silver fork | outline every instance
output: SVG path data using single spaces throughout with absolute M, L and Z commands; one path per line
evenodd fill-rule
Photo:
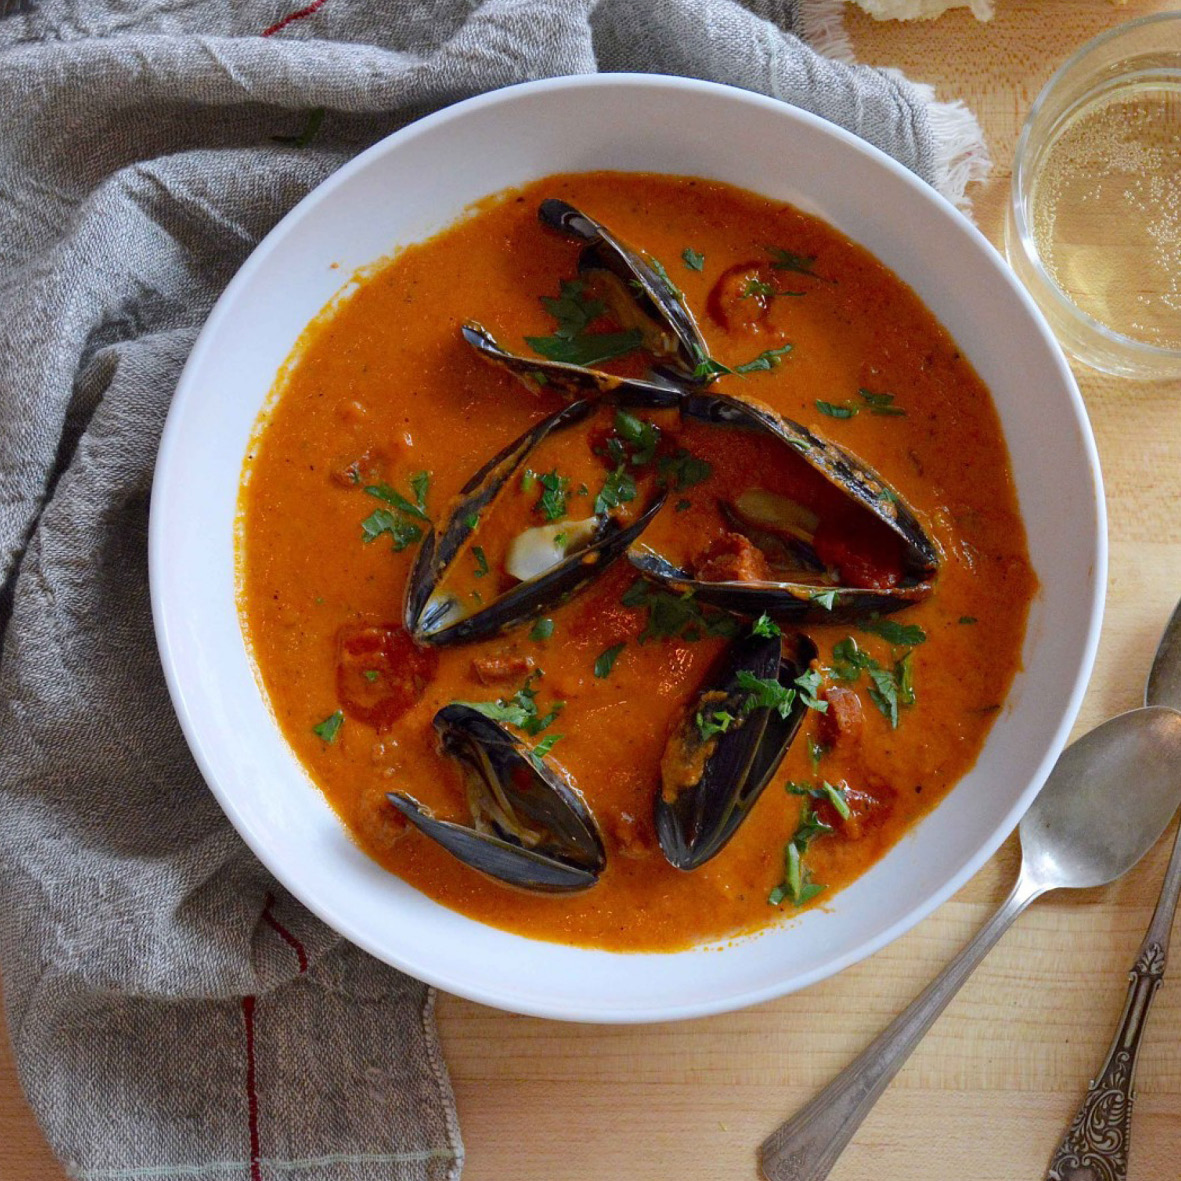
M 34 0 L 0 0 L 0 19 L 19 13 L 29 13 L 35 10 L 37 6 Z

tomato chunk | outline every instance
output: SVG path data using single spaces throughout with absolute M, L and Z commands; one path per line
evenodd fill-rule
M 337 692 L 342 708 L 351 717 L 374 726 L 380 732 L 386 731 L 421 698 L 438 665 L 438 654 L 433 648 L 417 646 L 403 627 L 396 625 L 350 624 L 342 627 L 337 634 Z

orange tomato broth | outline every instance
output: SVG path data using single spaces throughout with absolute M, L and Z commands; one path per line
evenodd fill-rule
M 487 923 L 540 939 L 619 950 L 670 950 L 750 932 L 796 912 L 790 902 L 769 905 L 769 893 L 784 880 L 784 855 L 806 802 L 835 828 L 809 845 L 803 863 L 822 905 L 879 858 L 972 767 L 1018 667 L 1028 605 L 1036 590 L 1000 424 L 986 388 L 918 296 L 870 255 L 813 216 L 719 183 L 655 175 L 597 173 L 555 176 L 483 202 L 457 223 L 358 278 L 357 288 L 308 326 L 260 421 L 245 463 L 239 515 L 239 603 L 243 627 L 274 715 L 294 751 L 365 852 L 438 902 Z M 809 748 L 821 719 L 810 710 L 779 771 L 721 854 L 691 873 L 671 868 L 654 841 L 652 811 L 668 729 L 725 644 L 719 638 L 638 640 L 647 612 L 620 604 L 636 573 L 623 558 L 574 599 L 550 611 L 552 638 L 535 640 L 528 623 L 496 638 L 437 649 L 437 666 L 420 699 L 385 732 L 348 713 L 331 743 L 312 729 L 339 708 L 336 674 L 338 628 L 399 622 L 415 545 L 394 553 L 389 535 L 365 544 L 360 523 L 381 505 L 362 484 L 380 478 L 407 494 L 412 473 L 430 471 L 427 511 L 439 523 L 462 483 L 504 445 L 565 403 L 485 363 L 459 338 L 459 323 L 476 318 L 512 351 L 530 355 L 522 337 L 553 333 L 555 322 L 538 301 L 575 274 L 579 245 L 540 226 L 535 211 L 545 196 L 568 200 L 663 262 L 696 316 L 714 357 L 732 367 L 789 341 L 793 350 L 768 371 L 719 378 L 716 390 L 757 399 L 851 450 L 879 471 L 914 508 L 942 553 L 935 593 L 894 617 L 927 633 L 911 656 L 916 699 L 893 728 L 857 681 L 864 717 L 861 743 L 838 743 L 814 765 Z M 531 894 L 500 884 L 462 865 L 394 813 L 385 793 L 404 790 L 445 819 L 468 820 L 460 771 L 438 753 L 432 718 L 448 702 L 511 697 L 525 678 L 485 686 L 472 662 L 492 658 L 535 661 L 538 709 L 563 701 L 552 758 L 568 771 L 600 822 L 609 863 L 595 887 L 573 896 Z M 770 297 L 767 315 L 720 324 L 707 310 L 708 295 L 727 267 L 768 257 L 768 243 L 813 261 L 801 271 L 773 270 L 769 277 L 804 295 Z M 684 433 L 724 490 L 768 479 L 777 451 L 749 433 L 697 425 Z M 703 484 L 680 514 L 673 493 L 643 540 L 668 545 L 719 530 Z M 852 625 L 806 625 L 827 666 L 835 643 L 849 636 L 888 669 L 903 651 Z M 785 782 L 846 784 L 857 804 L 847 824 L 828 805 L 790 794 Z M 900 416 L 875 414 L 858 390 L 893 394 Z M 594 676 L 597 655 L 626 640 L 610 676 Z M 859 408 L 853 417 L 835 420 L 818 411 L 817 400 Z M 686 247 L 705 256 L 700 272 L 681 260 Z M 358 485 L 340 477 L 364 469 Z

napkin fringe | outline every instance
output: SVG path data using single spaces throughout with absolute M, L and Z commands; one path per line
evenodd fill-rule
M 799 35 L 812 49 L 826 57 L 845 64 L 855 64 L 856 60 L 850 39 L 844 24 L 844 11 L 846 0 L 802 0 L 799 11 Z
M 968 186 L 985 179 L 991 171 L 992 161 L 980 124 L 973 112 L 960 100 L 948 102 L 936 101 L 934 86 L 911 81 L 910 85 L 918 91 L 921 99 L 927 103 L 927 112 L 935 144 L 934 174 L 932 181 L 936 189 L 962 211 L 969 212 L 973 202 L 965 194 Z

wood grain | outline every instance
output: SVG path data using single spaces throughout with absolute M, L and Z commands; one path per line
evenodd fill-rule
M 907 1003 L 1002 899 L 1017 870 L 1012 839 L 983 871 L 937 913 L 874 958 L 802 993 L 739 1013 L 687 1023 L 629 1028 L 571 1026 L 505 1014 L 453 998 L 440 998 L 439 1015 L 468 1154 L 465 1181 L 739 1181 L 756 1178 L 755 1149 L 763 1137 L 855 1055 Z M 1097 1069 L 1123 1000 L 1125 973 L 1147 923 L 1169 852 L 1163 841 L 1131 875 L 1108 889 L 1039 901 L 1004 939 L 937 1024 L 874 1111 L 832 1174 L 834 1180 L 917 1181 L 961 1176 L 986 1181 L 1038 1178 L 1092 1071 Z M 1106 483 L 1112 545 L 1108 603 L 1096 672 L 1077 727 L 1080 732 L 1137 703 L 1157 636 L 1181 590 L 1181 401 L 1176 390 L 1105 379 L 1081 367 L 1076 370 L 1097 436 Z M 912 79 L 933 83 L 942 98 L 962 98 L 979 116 L 996 163 L 991 177 L 976 193 L 976 219 L 988 237 L 999 245 L 1012 149 L 1025 112 L 1052 70 L 1086 39 L 1131 17 L 1176 8 L 1166 0 L 1144 0 L 1117 7 L 1110 0 L 999 0 L 996 19 L 980 25 L 962 10 L 925 24 L 878 23 L 852 8 L 847 21 L 860 60 L 902 68 Z M 1131 1165 L 1133 1181 L 1176 1181 L 1181 1164 L 1181 968 L 1161 988 L 1141 1059 Z M 21 1095 L 6 1040 L 0 1039 L 0 1178 L 4 1181 L 64 1181 Z

